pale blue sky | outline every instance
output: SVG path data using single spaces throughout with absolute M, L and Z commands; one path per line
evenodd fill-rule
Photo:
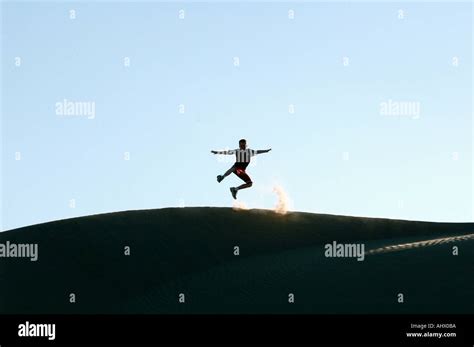
M 156 2 L 57 2 L 3 2 L 2 7 L 2 230 L 59 219 L 114 211 L 182 206 L 233 206 L 228 187 L 242 183 L 232 175 L 219 185 L 214 178 L 232 164 L 209 153 L 211 149 L 236 148 L 238 139 L 246 137 L 251 149 L 272 148 L 272 152 L 260 155 L 248 171 L 254 182 L 253 188 L 239 192 L 239 199 L 251 208 L 272 208 L 277 201 L 271 187 L 278 183 L 290 197 L 292 210 L 335 214 L 453 222 L 473 221 L 472 143 L 472 3 L 386 3 L 184 2 L 178 3 Z M 95 102 L 95 118 L 56 115 L 55 104 L 63 100 Z M 380 103 L 389 100 L 420 103 L 420 117 L 380 115 Z M 130 67 L 124 67 L 124 57 L 130 57 Z M 294 19 L 288 19 L 288 10 L 294 9 Z M 185 104 L 185 114 L 179 113 L 179 104 Z M 185 19 L 179 19 L 180 8 L 185 10 Z M 69 10 L 75 10 L 76 18 L 71 20 Z M 234 56 L 240 59 L 240 66 L 234 66 Z M 21 152 L 21 160 L 15 160 L 15 152 Z M 130 160 L 124 160 L 124 152 L 130 152 Z M 295 112 L 290 114 L 288 105 L 293 104 Z M 344 66 L 343 57 L 349 57 L 349 64 Z M 404 19 L 400 19 L 398 10 L 403 9 Z M 453 57 L 457 57 L 459 65 L 453 66 Z M 75 199 L 75 208 L 70 207 L 70 199 Z

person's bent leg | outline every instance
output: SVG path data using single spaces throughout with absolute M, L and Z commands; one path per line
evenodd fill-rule
M 235 188 L 238 190 L 239 190 L 251 187 L 253 183 L 249 175 L 244 171 L 240 171 L 239 173 L 238 171 L 238 175 L 245 183 Z
M 222 177 L 222 180 L 229 175 L 235 171 L 235 166 L 233 166 L 227 170 L 221 177 Z
M 251 182 L 252 181 L 245 183 L 235 188 L 238 190 L 239 190 L 251 187 L 253 183 Z

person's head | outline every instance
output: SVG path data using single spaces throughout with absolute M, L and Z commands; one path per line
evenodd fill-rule
M 246 140 L 244 139 L 240 139 L 239 142 L 239 148 L 242 149 L 246 149 Z

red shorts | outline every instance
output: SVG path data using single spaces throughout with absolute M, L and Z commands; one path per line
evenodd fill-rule
M 246 172 L 245 169 L 247 167 L 248 163 L 235 163 L 234 166 L 234 173 L 246 183 L 252 183 L 251 179 Z

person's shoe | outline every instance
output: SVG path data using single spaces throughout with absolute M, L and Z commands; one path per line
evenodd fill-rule
M 230 189 L 232 195 L 235 200 L 237 196 L 237 192 L 238 190 L 236 188 L 232 187 Z
M 219 182 L 220 183 L 223 179 L 222 175 L 218 175 L 217 178 L 217 182 Z

